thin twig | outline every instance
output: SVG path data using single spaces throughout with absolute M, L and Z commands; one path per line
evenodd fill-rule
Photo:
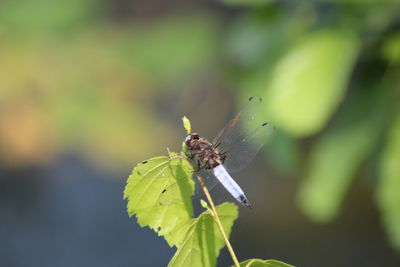
M 265 263 L 265 260 L 259 259 L 253 259 L 251 260 L 247 263 L 245 267 L 249 267 L 254 263 L 256 262 Z
M 202 178 L 198 173 L 199 172 L 195 172 L 195 174 L 202 188 L 211 207 L 212 214 L 211 212 L 211 214 L 219 229 L 227 247 L 229 252 L 236 267 L 240 267 L 239 261 L 238 260 L 226 234 L 224 230 L 221 222 L 215 207 L 214 203 L 208 190 Z M 195 166 L 194 166 L 192 161 L 186 157 L 180 156 L 174 156 L 170 158 L 174 158 L 183 159 L 187 160 L 194 170 L 195 170 Z
M 217 212 L 213 201 L 209 192 L 203 181 L 202 177 L 196 172 L 196 177 L 197 177 L 202 188 L 204 192 L 211 207 L 212 212 L 212 216 L 214 220 L 217 224 L 225 242 L 229 252 L 236 267 L 240 267 L 240 266 L 239 262 L 231 245 L 228 238 L 227 237 Z

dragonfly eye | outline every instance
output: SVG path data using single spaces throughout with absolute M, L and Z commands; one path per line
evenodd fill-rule
M 191 133 L 193 134 L 189 134 L 185 139 L 185 142 L 188 146 L 192 140 L 199 140 L 199 134 L 195 133 Z
M 199 138 L 199 134 L 197 133 L 192 133 L 191 136 L 193 140 L 198 140 Z
M 191 135 L 190 133 L 187 137 L 186 135 L 185 141 L 186 145 L 191 139 Z

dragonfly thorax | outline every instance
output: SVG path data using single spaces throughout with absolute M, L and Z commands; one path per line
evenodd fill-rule
M 208 140 L 204 138 L 200 138 L 197 133 L 193 133 L 186 137 L 185 142 L 189 149 L 190 154 L 195 158 L 200 161 L 201 165 L 208 169 L 213 168 L 219 165 L 223 162 L 223 156 Z

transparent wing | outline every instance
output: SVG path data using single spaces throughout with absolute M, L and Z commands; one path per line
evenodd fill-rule
M 260 125 L 250 133 L 243 136 L 238 139 L 238 140 L 225 150 L 222 150 L 226 157 L 223 164 L 225 168 L 229 173 L 233 173 L 238 171 L 242 169 L 248 165 L 255 157 L 258 152 L 265 143 L 269 138 L 274 129 L 273 125 L 264 123 Z
M 253 160 L 257 153 L 267 140 L 274 127 L 261 119 L 257 114 L 262 114 L 262 98 L 254 96 L 249 98 L 248 101 L 244 107 L 216 136 L 213 140 L 213 144 L 220 152 L 225 154 L 226 156 L 224 163 L 225 168 L 231 173 L 238 171 L 248 165 Z
M 188 177 L 170 185 L 165 188 L 160 194 L 159 201 L 161 205 L 170 205 L 183 202 L 189 202 L 195 199 L 201 198 L 204 194 L 202 189 L 194 172 L 192 177 Z M 205 184 L 209 191 L 213 189 L 218 182 L 211 170 L 202 169 L 197 173 L 202 177 Z M 187 194 L 183 195 L 182 193 L 185 189 L 185 187 L 189 187 L 191 183 L 195 183 L 195 188 L 194 195 Z

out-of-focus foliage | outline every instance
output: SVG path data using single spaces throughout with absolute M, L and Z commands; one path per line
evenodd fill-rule
M 246 7 L 253 6 L 257 7 L 269 5 L 272 0 L 219 0 L 223 3 L 227 5 L 236 6 L 244 6 Z
M 390 130 L 386 139 L 385 146 L 380 164 L 380 180 L 378 186 L 377 197 L 378 203 L 383 213 L 383 219 L 390 238 L 394 245 L 400 250 L 400 208 L 399 210 L 400 196 L 399 192 L 400 184 L 400 113 L 399 113 Z
M 90 21 L 94 19 L 92 14 L 95 14 L 99 5 L 93 0 L 82 0 L 60 1 L 55 2 L 50 0 L 39 0 L 35 1 L 31 0 L 23 0 L 19 1 L 2 1 L 0 11 L 1 23 L 4 31 L 12 30 L 17 34 L 28 34 L 26 35 L 37 34 L 40 32 L 64 30 L 69 30 L 81 27 L 83 23 Z
M 392 119 L 397 116 L 400 99 L 400 72 L 399 68 L 400 46 L 398 29 L 400 5 L 397 1 L 379 1 L 379 7 L 369 5 L 378 1 L 329 1 L 329 8 L 320 1 L 291 1 L 281 5 L 270 2 L 265 6 L 259 6 L 243 1 L 221 1 L 229 5 L 245 7 L 232 23 L 226 35 L 227 45 L 226 57 L 233 75 L 232 83 L 239 84 L 245 89 L 238 94 L 242 97 L 254 94 L 263 96 L 266 104 L 262 112 L 277 128 L 276 137 L 270 148 L 277 167 L 285 169 L 283 173 L 303 176 L 298 196 L 300 209 L 312 220 L 318 222 L 328 222 L 336 218 L 354 180 L 358 175 L 372 177 L 367 172 L 378 174 L 374 178 L 379 180 L 379 205 L 391 240 L 396 244 L 400 244 L 399 201 L 393 192 L 400 189 L 395 183 L 400 173 L 394 162 L 400 162 L 400 158 L 396 151 L 395 127 Z M 384 151 L 379 147 L 388 129 L 392 129 Z M 376 171 L 377 162 L 381 162 L 380 172 Z M 364 167 L 368 159 L 369 167 Z
M 273 72 L 267 98 L 272 120 L 291 133 L 296 136 L 304 136 L 312 134 L 318 131 L 324 127 L 327 120 L 336 109 L 343 97 L 350 72 L 352 69 L 358 50 L 358 41 L 353 33 L 343 31 L 325 30 L 324 31 L 313 33 L 305 37 L 305 40 L 299 40 L 294 48 L 289 51 L 277 64 Z M 313 99 L 318 101 L 309 101 Z
M 357 107 L 357 114 L 351 114 L 352 110 L 345 110 L 341 113 L 347 114 L 336 123 L 335 127 L 317 140 L 312 149 L 308 169 L 306 171 L 305 180 L 300 189 L 300 203 L 303 210 L 309 217 L 316 221 L 327 222 L 333 219 L 338 213 L 342 199 L 346 196 L 346 192 L 355 177 L 357 171 L 362 163 L 370 154 L 379 134 L 381 117 L 377 109 L 369 105 L 365 105 L 362 107 Z
M 400 31 L 398 32 L 393 34 L 389 36 L 385 42 L 383 49 L 384 58 L 389 62 L 393 62 L 393 64 L 397 64 L 397 66 L 400 62 Z
M 250 259 L 240 263 L 240 266 L 243 267 L 293 267 L 293 266 L 279 261 L 273 260 L 268 260 L 254 259 Z
M 102 166 L 115 169 L 130 166 L 135 159 L 159 151 L 179 132 L 157 113 L 158 99 L 167 99 L 172 92 L 186 86 L 202 72 L 208 71 L 216 50 L 217 22 L 213 16 L 199 13 L 166 17 L 148 22 L 143 18 L 121 24 L 108 22 L 99 18 L 101 12 L 96 1 L 85 0 L 61 1 L 55 2 L 44 0 L 35 1 L 24 0 L 20 1 L 5 1 L 0 4 L 0 36 L 2 40 L 0 46 L 0 103 L 2 107 L 0 126 L 0 143 L 5 145 L 0 152 L 4 162 L 15 165 L 48 161 L 56 155 L 70 151 L 76 151 Z M 151 140 L 151 147 L 145 142 L 137 140 Z

